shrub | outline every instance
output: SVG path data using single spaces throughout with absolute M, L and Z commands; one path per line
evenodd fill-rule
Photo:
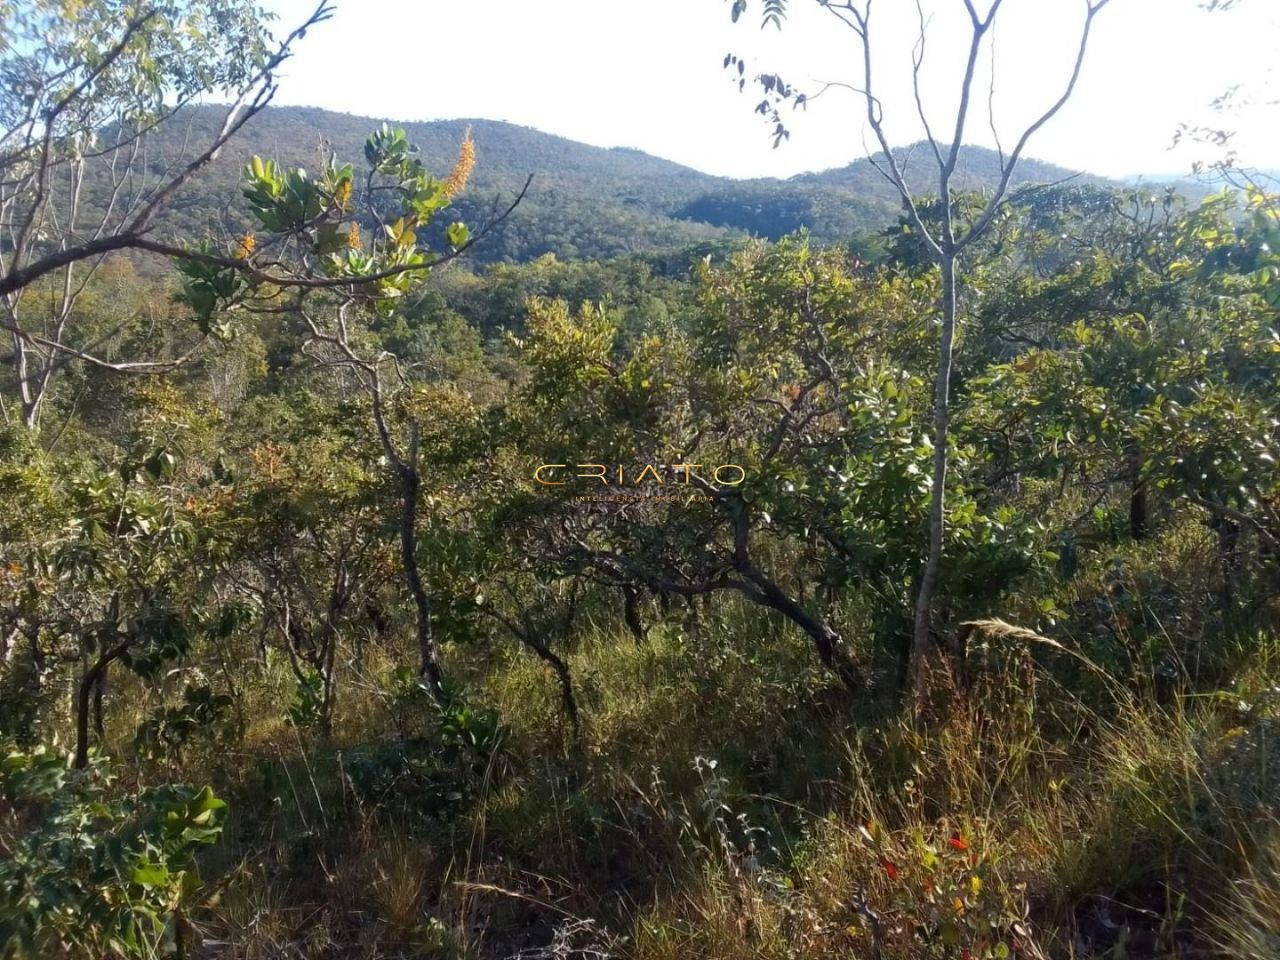
M 0 951 L 6 960 L 55 956 L 100 960 L 183 956 L 187 930 L 184 914 L 202 885 L 194 854 L 218 839 L 226 805 L 209 790 L 166 786 L 133 794 L 112 790 L 116 780 L 105 761 L 95 757 L 85 770 L 73 771 L 69 756 L 39 748 L 30 752 L 9 752 L 0 765 Z

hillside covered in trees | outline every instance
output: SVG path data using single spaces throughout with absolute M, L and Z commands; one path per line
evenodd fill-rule
M 1280 193 L 1266 177 L 1223 166 L 1232 188 L 1199 200 L 1078 178 L 1021 157 L 1026 136 L 997 153 L 925 141 L 905 171 L 884 136 L 870 75 L 861 79 L 880 160 L 786 181 L 723 181 L 629 150 L 602 150 L 484 120 L 403 126 L 270 105 L 277 71 L 328 9 L 273 40 L 252 2 L 188 0 L 162 8 L 105 0 L 0 1 L 0 829 L 0 958 L 12 960 L 1273 960 L 1280 947 Z M 789 29 L 786 4 L 734 2 L 725 12 Z M 971 62 L 985 49 L 999 4 L 972 10 Z M 848 3 L 848 30 L 870 50 L 866 6 Z M 1091 0 L 1078 43 L 1083 56 L 1108 0 Z M 232 111 L 190 105 L 228 89 L 240 97 Z
M 754 236 L 773 240 L 805 228 L 821 242 L 842 243 L 876 232 L 896 220 L 901 204 L 891 185 L 864 159 L 845 168 L 780 180 L 734 180 L 712 176 L 630 149 L 601 149 L 516 125 L 486 120 L 455 120 L 397 124 L 419 148 L 427 169 L 446 170 L 466 129 L 471 130 L 479 158 L 474 178 L 454 205 L 466 222 L 480 222 L 499 198 L 509 198 L 534 178 L 519 213 L 470 258 L 472 263 L 521 262 L 551 253 L 562 259 L 596 258 L 682 249 L 693 244 Z M 340 156 L 358 156 L 369 132 L 387 121 L 306 108 L 272 106 L 253 118 L 161 217 L 158 227 L 180 237 L 240 232 L 250 224 L 235 202 L 241 168 L 254 155 L 274 157 L 282 166 L 313 168 L 329 150 Z M 215 133 L 225 111 L 215 107 L 193 107 L 178 114 L 150 144 L 150 170 L 156 174 Z M 974 190 L 991 189 L 999 179 L 995 152 L 976 147 L 965 149 L 956 186 Z M 1018 167 L 1017 184 L 1100 182 L 1051 165 L 1032 161 Z M 928 193 L 925 169 L 919 165 L 912 184 Z

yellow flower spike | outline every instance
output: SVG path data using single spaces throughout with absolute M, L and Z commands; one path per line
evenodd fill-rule
M 476 160 L 475 144 L 471 137 L 471 130 L 469 126 L 465 132 L 454 167 L 445 181 L 445 194 L 452 199 L 464 189 L 474 168 Z
M 256 236 L 251 232 L 246 232 L 240 239 L 235 242 L 233 254 L 236 259 L 248 259 L 253 253 L 256 247 Z
M 348 249 L 355 250 L 361 249 L 362 243 L 359 225 L 353 221 L 349 226 L 347 237 L 347 245 Z
M 339 209 L 345 212 L 348 208 L 352 192 L 352 185 L 351 180 L 347 179 L 342 181 L 337 187 L 334 194 L 335 201 Z

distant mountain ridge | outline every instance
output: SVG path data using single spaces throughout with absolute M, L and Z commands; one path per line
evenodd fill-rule
M 702 242 L 752 235 L 773 238 L 807 227 L 818 240 L 837 243 L 893 223 L 901 207 L 894 190 L 865 158 L 836 169 L 793 177 L 738 180 L 707 174 L 632 148 L 600 148 L 506 122 L 478 119 L 387 123 L 404 128 L 430 170 L 448 173 L 465 130 L 471 128 L 479 159 L 470 187 L 457 202 L 460 217 L 470 223 L 482 221 L 499 195 L 509 198 L 533 175 L 533 186 L 512 219 L 475 254 L 478 261 L 525 261 L 550 252 L 561 258 L 603 257 L 684 247 Z M 366 136 L 385 121 L 308 107 L 270 107 L 249 122 L 175 202 L 160 228 L 188 235 L 243 229 L 248 226 L 239 192 L 240 169 L 254 154 L 314 170 L 326 145 L 341 159 L 359 160 Z M 187 143 L 198 143 L 212 134 L 223 113 L 216 107 L 191 108 L 166 127 L 151 155 L 157 170 Z M 955 183 L 962 189 L 992 189 L 999 178 L 998 155 L 981 147 L 965 147 Z M 1057 181 L 1076 176 L 1091 183 L 1107 182 L 1033 159 L 1019 165 L 1014 184 Z M 921 194 L 930 192 L 932 158 L 918 151 L 908 179 Z

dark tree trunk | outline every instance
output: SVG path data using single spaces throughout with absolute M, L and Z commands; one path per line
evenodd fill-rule
M 379 640 L 384 639 L 389 632 L 390 624 L 385 612 L 381 605 L 373 598 L 368 598 L 364 604 L 364 611 L 374 629 L 375 634 Z
M 419 652 L 419 675 L 437 701 L 444 700 L 443 676 L 433 630 L 431 603 L 423 582 L 417 560 L 416 533 L 418 498 L 421 480 L 418 470 L 419 436 L 417 425 L 412 424 L 408 452 L 402 457 L 396 448 L 384 415 L 383 399 L 376 366 L 370 369 L 371 410 L 384 454 L 391 463 L 401 489 L 401 511 L 399 535 L 404 576 L 415 607 L 417 644 Z
M 430 600 L 423 583 L 416 556 L 416 528 L 417 506 L 420 481 L 416 466 L 416 442 L 411 453 L 412 459 L 402 464 L 398 470 L 402 491 L 402 509 L 400 529 L 401 557 L 407 584 L 416 609 L 416 630 L 419 653 L 419 675 L 428 685 L 433 695 L 439 700 L 443 699 L 443 677 L 433 630 Z
M 1241 529 L 1240 524 L 1226 517 L 1213 517 L 1208 525 L 1216 531 L 1218 543 L 1218 559 L 1220 568 L 1221 582 L 1219 600 L 1224 612 L 1232 605 L 1235 597 L 1234 589 L 1236 577 L 1240 567 L 1240 559 L 1239 545 Z
M 521 623 L 517 622 L 502 614 L 490 610 L 491 615 L 501 623 L 525 646 L 552 669 L 556 676 L 560 689 L 562 706 L 577 739 L 581 734 L 579 709 L 576 699 L 571 673 L 566 663 L 552 650 L 547 642 L 541 638 L 540 630 L 527 611 L 521 614 Z
M 634 637 L 637 644 L 643 643 L 647 637 L 647 631 L 644 625 L 640 610 L 640 592 L 634 585 L 625 585 L 623 589 L 624 597 L 624 614 L 627 625 Z
M 1144 483 L 1139 482 L 1134 484 L 1131 491 L 1129 512 L 1130 530 L 1131 538 L 1136 541 L 1142 541 L 1146 539 L 1148 531 L 1148 510 L 1147 491 Z
M 762 604 L 782 614 L 805 631 L 811 637 L 820 660 L 826 668 L 832 671 L 850 692 L 858 692 L 862 685 L 862 677 L 857 667 L 849 656 L 842 637 L 821 617 L 806 610 L 759 569 L 751 567 L 743 571 L 759 594 L 759 599 Z
M 84 769 L 88 764 L 89 732 L 93 696 L 109 665 L 125 653 L 132 641 L 126 640 L 100 654 L 98 658 L 82 677 L 77 689 L 76 706 L 76 745 L 74 762 L 76 769 Z
M 323 683 L 323 691 L 321 716 L 323 733 L 327 741 L 332 732 L 332 721 L 336 696 L 336 679 L 335 675 L 337 647 L 340 639 L 339 624 L 350 598 L 350 581 L 344 554 L 337 565 L 325 615 L 324 633 L 320 646 L 319 666 Z
M 103 702 L 109 674 L 109 664 L 104 666 L 94 686 L 92 702 L 94 731 L 99 743 L 106 737 L 104 731 Z
M 570 671 L 564 661 L 543 643 L 531 643 L 532 647 L 540 658 L 550 666 L 555 673 L 560 687 L 563 708 L 573 730 L 575 738 L 581 734 L 579 712 Z

